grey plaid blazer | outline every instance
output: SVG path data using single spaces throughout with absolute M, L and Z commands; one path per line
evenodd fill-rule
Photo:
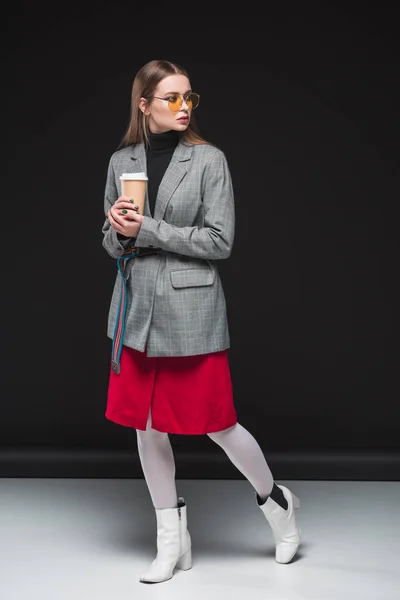
M 132 258 L 127 262 L 125 274 L 128 288 L 124 344 L 142 352 L 146 349 L 148 356 L 190 356 L 223 350 L 230 346 L 225 297 L 216 262 L 229 257 L 233 246 L 235 223 L 234 198 L 230 173 L 224 153 L 216 147 L 206 144 L 190 146 L 180 141 L 160 184 L 153 219 L 150 215 L 148 195 L 146 194 L 144 219 L 135 242 L 136 247 L 161 248 L 160 254 Z M 129 146 L 114 153 L 109 162 L 105 192 L 104 208 L 106 219 L 103 228 L 103 246 L 112 258 L 117 259 L 132 241 L 120 241 L 107 218 L 107 211 L 121 194 L 120 177 L 123 172 L 147 172 L 144 144 Z M 107 336 L 113 338 L 118 309 L 122 279 L 117 269 L 108 318 Z

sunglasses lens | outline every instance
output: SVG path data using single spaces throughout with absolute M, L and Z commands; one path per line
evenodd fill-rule
M 176 112 L 181 108 L 182 104 L 182 100 L 180 96 L 171 96 L 169 99 L 168 104 L 171 111 Z
M 199 95 L 195 93 L 190 93 L 188 96 L 187 100 L 186 100 L 188 104 L 190 109 L 196 109 L 199 103 Z
M 182 105 L 182 100 L 181 96 L 173 95 L 168 100 L 168 106 L 172 112 L 177 112 L 181 109 Z M 194 93 L 189 93 L 185 98 L 185 102 L 190 110 L 194 109 L 198 106 L 200 98 L 198 94 Z

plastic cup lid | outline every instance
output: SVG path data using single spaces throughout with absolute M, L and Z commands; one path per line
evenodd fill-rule
M 144 172 L 136 172 L 134 173 L 123 173 L 120 178 L 120 180 L 148 180 L 148 178 Z

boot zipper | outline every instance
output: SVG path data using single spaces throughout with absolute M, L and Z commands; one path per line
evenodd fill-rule
M 182 533 L 181 514 L 181 509 L 179 505 L 178 507 L 179 526 L 179 559 L 182 555 Z

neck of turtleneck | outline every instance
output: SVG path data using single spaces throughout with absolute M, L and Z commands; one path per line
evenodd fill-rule
M 171 130 L 163 133 L 157 133 L 148 132 L 149 141 L 149 145 L 146 149 L 146 156 L 148 183 L 148 192 L 150 211 L 151 215 L 154 215 L 155 205 L 158 193 L 159 186 L 171 160 L 180 138 L 179 132 Z
M 177 145 L 179 141 L 179 132 L 172 130 L 160 133 L 148 132 L 149 141 L 149 145 L 147 149 L 147 153 L 154 154 L 162 153 L 170 151 L 174 149 Z

